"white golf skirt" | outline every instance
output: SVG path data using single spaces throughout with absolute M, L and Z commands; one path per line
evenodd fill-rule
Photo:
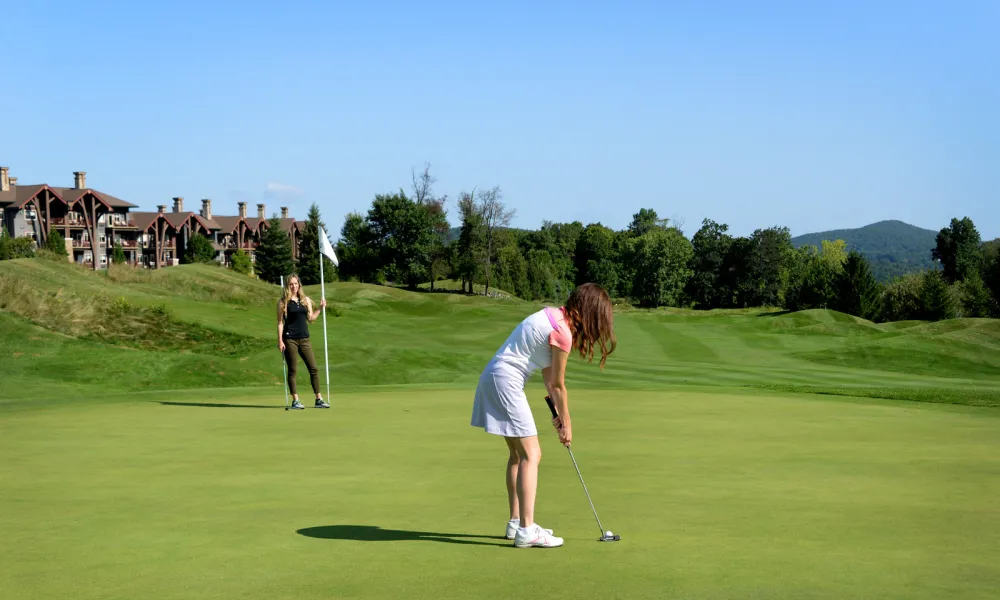
M 471 426 L 483 428 L 488 433 L 508 437 L 528 437 L 537 435 L 537 430 L 524 389 L 524 378 L 518 374 L 505 372 L 502 368 L 491 364 L 486 368 L 481 376 L 477 387 L 472 414 Z

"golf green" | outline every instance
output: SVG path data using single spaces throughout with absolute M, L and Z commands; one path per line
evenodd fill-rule
M 514 326 L 539 304 L 348 283 L 328 284 L 331 410 L 285 411 L 273 310 L 278 288 L 217 268 L 195 265 L 152 271 L 117 269 L 98 274 L 40 259 L 0 262 L 0 599 L 213 598 L 656 598 L 993 599 L 1000 583 L 1000 322 L 980 319 L 876 324 L 835 312 L 616 310 L 617 348 L 604 371 L 571 358 L 567 378 L 574 425 L 574 451 L 604 527 L 622 536 L 619 543 L 597 543 L 600 532 L 570 460 L 549 426 L 539 377 L 528 388 L 544 451 L 536 517 L 567 540 L 559 549 L 516 549 L 502 536 L 507 516 L 504 442 L 468 426 L 478 372 Z M 312 324 L 313 342 L 322 365 L 322 325 Z M 309 406 L 308 379 L 300 368 L 299 388 Z
M 337 395 L 330 410 L 284 411 L 282 395 L 251 390 L 142 394 L 129 401 L 14 412 L 0 420 L 1 482 L 1 598 L 504 598 L 517 594 L 591 598 L 993 598 L 1000 585 L 1000 419 L 993 409 L 887 402 L 850 402 L 833 398 L 683 390 L 652 392 L 576 391 L 573 396 L 576 456 L 604 526 L 623 536 L 620 543 L 598 543 L 599 532 L 570 460 L 551 430 L 544 431 L 537 520 L 566 538 L 564 548 L 518 550 L 501 537 L 507 515 L 503 475 L 506 453 L 503 442 L 468 426 L 471 398 L 469 390 L 413 388 Z M 537 421 L 545 423 L 540 389 L 531 394 Z

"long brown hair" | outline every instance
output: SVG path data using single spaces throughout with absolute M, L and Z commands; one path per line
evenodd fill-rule
M 616 340 L 613 328 L 613 307 L 608 294 L 601 286 L 595 283 L 586 283 L 577 287 L 570 295 L 565 304 L 566 316 L 573 333 L 573 344 L 583 358 L 592 362 L 595 344 L 599 346 L 601 355 L 600 366 L 603 370 L 607 357 L 616 349 Z
M 312 302 L 302 291 L 301 281 L 297 275 L 291 274 L 285 281 L 282 298 L 279 303 L 279 314 L 283 316 L 287 315 L 288 302 L 293 299 L 290 285 L 293 278 L 299 283 L 298 293 L 296 298 L 299 303 L 305 305 L 308 310 L 312 311 Z

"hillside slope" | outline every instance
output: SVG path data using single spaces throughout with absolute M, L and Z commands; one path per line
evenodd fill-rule
M 95 273 L 71 265 L 35 259 L 0 261 L 0 406 L 53 401 L 79 401 L 167 390 L 227 388 L 271 388 L 279 404 L 283 395 L 281 358 L 276 348 L 275 307 L 279 287 L 237 277 L 220 267 L 190 265 L 155 272 Z M 1000 321 L 977 320 L 876 324 L 832 311 L 818 310 L 787 314 L 752 311 L 625 310 L 616 313 L 617 348 L 604 371 L 573 356 L 567 377 L 572 388 L 625 390 L 666 389 L 681 385 L 770 388 L 870 396 L 890 388 L 897 397 L 1000 406 Z M 481 369 L 520 320 L 541 306 L 514 299 L 502 300 L 457 294 L 416 292 L 357 283 L 335 283 L 327 286 L 330 377 L 333 394 L 367 386 L 431 385 L 473 391 Z M 318 360 L 322 363 L 322 320 L 310 325 Z M 531 394 L 542 392 L 540 378 L 534 378 Z M 312 286 L 306 290 L 316 300 L 320 291 Z
M 933 269 L 935 265 L 931 258 L 931 249 L 935 246 L 937 232 L 920 228 L 895 220 L 887 220 L 855 229 L 834 230 L 801 235 L 792 239 L 795 246 L 814 245 L 818 247 L 822 240 L 844 240 L 849 248 L 858 250 L 870 260 L 873 273 L 879 280 L 887 281 L 897 276 L 912 272 Z

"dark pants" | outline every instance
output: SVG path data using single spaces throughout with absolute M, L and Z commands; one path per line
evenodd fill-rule
M 297 339 L 293 339 L 285 338 L 285 358 L 288 368 L 287 374 L 289 391 L 293 394 L 297 393 L 296 383 L 297 361 L 297 356 L 301 356 L 309 371 L 312 388 L 315 394 L 320 394 L 318 368 L 312 350 L 309 338 Z

